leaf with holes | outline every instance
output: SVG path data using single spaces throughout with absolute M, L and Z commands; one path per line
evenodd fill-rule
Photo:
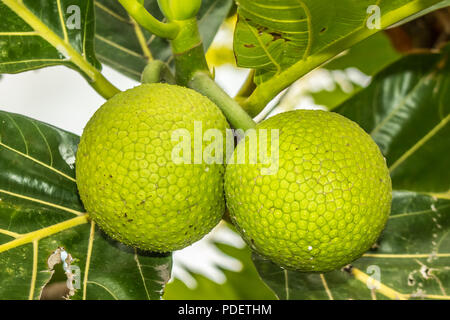
M 118 1 L 100 0 L 95 0 L 95 7 L 97 27 L 95 38 L 96 38 L 96 53 L 98 58 L 104 63 L 112 67 L 133 79 L 140 80 L 140 76 L 148 61 L 152 57 L 170 63 L 173 59 L 169 42 L 164 39 L 156 37 L 146 30 L 136 24 L 128 15 Z M 230 10 L 232 4 L 232 0 L 206 0 L 202 2 L 202 6 L 198 15 L 200 32 L 206 49 L 210 46 L 220 26 Z M 148 0 L 144 3 L 148 11 L 159 20 L 163 20 L 163 16 L 159 8 L 156 0 Z
M 412 55 L 400 60 L 377 75 L 370 86 L 351 98 L 335 110 L 360 124 L 375 140 L 386 157 L 395 190 L 390 218 L 387 226 L 377 244 L 361 258 L 355 261 L 352 269 L 321 274 L 307 274 L 284 270 L 257 256 L 253 258 L 262 277 L 281 299 L 301 299 L 305 298 L 322 299 L 368 299 L 372 298 L 411 299 L 435 299 L 450 298 L 447 289 L 450 285 L 450 176 L 448 168 L 450 161 L 450 73 L 449 49 L 440 54 Z
M 154 255 L 134 250 L 111 240 L 90 222 L 79 199 L 76 186 L 74 164 L 79 137 L 54 127 L 23 116 L 0 111 L 0 284 L 0 299 L 37 299 L 41 296 L 42 290 L 52 277 L 54 264 L 61 263 L 61 257 L 67 264 L 65 268 L 73 274 L 74 299 L 160 299 L 171 272 L 171 255 Z M 69 254 L 75 260 L 69 261 L 65 253 Z

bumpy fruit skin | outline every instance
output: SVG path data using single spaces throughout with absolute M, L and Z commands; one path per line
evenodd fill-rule
M 259 164 L 229 164 L 226 171 L 225 182 L 226 199 L 232 219 L 249 245 L 262 255 L 283 267 L 306 272 L 327 272 L 348 264 L 360 256 L 373 245 L 386 224 L 389 215 L 392 196 L 391 182 L 385 160 L 376 144 L 357 124 L 335 113 L 320 111 L 299 110 L 281 114 L 267 120 L 256 127 L 260 129 L 279 129 L 279 169 L 275 175 L 261 175 L 260 169 L 268 166 Z M 245 147 L 248 155 L 249 140 L 245 139 L 240 142 L 235 153 Z M 273 142 L 269 139 L 269 146 Z
M 76 169 L 77 183 L 82 201 L 93 220 L 111 237 L 125 244 L 145 250 L 157 252 L 168 252 L 183 248 L 202 238 L 206 234 L 219 222 L 224 212 L 223 176 L 225 171 L 223 164 L 175 164 L 172 160 L 172 149 L 180 141 L 171 142 L 172 132 L 177 129 L 187 129 L 194 140 L 194 121 L 202 121 L 203 132 L 210 128 L 214 128 L 225 131 L 229 126 L 219 109 L 210 100 L 190 89 L 164 84 L 146 84 L 118 94 L 103 105 L 90 120 L 83 133 L 77 154 Z

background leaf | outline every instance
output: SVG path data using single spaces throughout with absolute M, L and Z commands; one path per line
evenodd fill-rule
M 450 275 L 450 177 L 448 169 L 450 144 L 450 108 L 450 79 L 448 50 L 440 54 L 411 55 L 400 60 L 377 75 L 370 86 L 345 102 L 336 111 L 357 122 L 372 136 L 386 156 L 395 189 L 390 219 L 377 245 L 362 257 L 353 263 L 354 271 L 336 271 L 324 274 L 308 274 L 284 270 L 270 262 L 254 256 L 256 266 L 262 277 L 281 299 L 357 299 L 386 298 L 381 294 L 369 289 L 366 282 L 357 276 L 360 271 L 380 277 L 381 283 L 395 290 L 391 298 L 449 298 Z M 389 296 L 393 292 L 383 287 L 382 292 Z
M 112 241 L 91 223 L 82 224 L 48 237 L 42 237 L 35 232 L 43 232 L 46 236 L 48 228 L 77 217 L 83 217 L 84 211 L 77 192 L 74 167 L 76 150 L 80 137 L 54 127 L 23 116 L 0 111 L 0 283 L 0 299 L 14 299 L 39 298 L 43 287 L 50 279 L 52 275 L 47 266 L 47 259 L 59 247 L 63 247 L 75 260 L 73 264 L 79 267 L 81 272 L 81 288 L 73 298 L 83 298 L 84 292 L 87 299 L 160 299 L 165 283 L 169 280 L 171 269 L 171 256 L 158 256 L 139 252 Z M 11 241 L 17 241 L 33 234 L 32 242 L 27 242 L 23 245 L 11 246 Z
M 106 0 L 95 0 L 97 29 L 96 32 L 96 52 L 99 59 L 104 63 L 112 67 L 126 75 L 136 80 L 140 80 L 140 76 L 150 57 L 170 63 L 173 59 L 169 41 L 154 36 L 146 30 L 137 26 L 130 18 L 119 2 Z M 232 5 L 232 0 L 203 0 L 202 6 L 198 15 L 200 32 L 203 39 L 205 50 L 210 46 L 220 26 L 226 17 Z M 162 21 L 164 18 L 157 4 L 157 0 L 145 0 L 145 7 L 158 19 Z M 144 41 L 138 40 L 141 32 Z

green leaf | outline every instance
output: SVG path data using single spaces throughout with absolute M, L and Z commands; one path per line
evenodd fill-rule
M 450 174 L 448 169 L 450 146 L 450 76 L 448 50 L 441 54 L 411 55 L 398 61 L 374 77 L 372 84 L 345 102 L 336 111 L 357 122 L 373 137 L 386 157 L 393 182 L 394 191 L 391 215 L 386 228 L 377 244 L 361 258 L 355 261 L 351 270 L 336 271 L 322 275 L 287 271 L 259 257 L 254 258 L 256 266 L 265 282 L 283 299 L 327 299 L 414 298 L 447 299 L 450 285 L 450 196 Z M 382 283 L 377 290 L 370 290 L 367 285 L 367 276 L 372 275 Z M 379 284 L 368 281 L 370 285 Z
M 188 273 L 195 279 L 197 286 L 193 289 L 189 288 L 181 281 L 177 279 L 167 285 L 164 298 L 168 300 L 182 300 L 184 299 L 195 300 L 272 300 L 276 298 L 266 285 L 261 280 L 251 260 L 251 250 L 246 246 L 242 249 L 221 243 L 215 242 L 212 244 L 225 254 L 241 262 L 243 268 L 238 272 L 228 270 L 218 267 L 224 274 L 226 278 L 226 282 L 221 285 L 204 276 L 185 268 Z
M 149 59 L 153 58 L 170 63 L 173 59 L 169 41 L 156 37 L 146 30 L 138 26 L 130 18 L 127 13 L 118 1 L 100 0 L 95 0 L 96 17 L 97 27 L 95 38 L 96 38 L 96 52 L 98 57 L 101 61 L 128 76 L 136 80 L 140 80 L 140 76 Z M 204 0 L 198 16 L 199 20 L 199 26 L 205 49 L 209 47 L 213 40 L 220 26 L 230 10 L 232 4 L 232 0 Z M 159 8 L 156 0 L 146 0 L 145 6 L 149 12 L 158 19 L 162 21 L 164 18 Z
M 244 108 L 253 116 L 257 115 L 267 104 L 281 92 L 304 75 L 358 43 L 381 30 L 401 21 L 410 16 L 420 13 L 438 3 L 443 2 L 438 0 L 409 0 L 381 1 L 363 0 L 359 1 L 347 0 L 241 0 L 239 4 L 239 20 L 235 30 L 234 49 L 237 59 L 238 66 L 255 69 L 255 82 L 258 86 L 248 99 L 243 103 Z
M 74 6 L 73 1 L 65 0 L 1 0 L 0 5 L 0 56 L 0 73 L 16 73 L 56 65 L 65 65 L 80 72 L 100 94 L 107 98 L 115 94 L 118 90 L 108 82 L 99 72 L 100 65 L 95 56 L 93 43 L 94 39 L 94 17 L 93 0 L 80 1 Z
M 72 271 L 80 270 L 79 287 L 72 299 L 159 299 L 162 295 L 162 291 L 170 276 L 171 264 L 171 256 L 157 256 L 136 251 L 110 240 L 93 223 L 88 221 L 77 192 L 74 165 L 79 137 L 54 127 L 23 116 L 0 111 L 0 283 L 0 299 L 16 299 L 39 298 L 43 287 L 50 281 L 52 274 L 48 264 L 49 257 L 60 258 L 60 254 L 52 255 L 59 247 L 63 247 L 75 259 L 71 265 Z

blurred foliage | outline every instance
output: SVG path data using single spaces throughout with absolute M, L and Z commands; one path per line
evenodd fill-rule
M 242 270 L 238 272 L 228 270 L 218 267 L 226 275 L 226 282 L 222 284 L 217 283 L 200 274 L 187 270 L 195 280 L 197 284 L 195 288 L 192 289 L 186 286 L 182 281 L 175 279 L 170 283 L 166 287 L 164 298 L 170 300 L 180 300 L 184 299 L 195 300 L 201 300 L 203 299 L 210 300 L 270 300 L 276 298 L 269 288 L 263 283 L 256 270 L 251 260 L 251 250 L 246 246 L 242 249 L 216 242 L 215 245 L 225 254 L 238 260 L 242 263 Z

